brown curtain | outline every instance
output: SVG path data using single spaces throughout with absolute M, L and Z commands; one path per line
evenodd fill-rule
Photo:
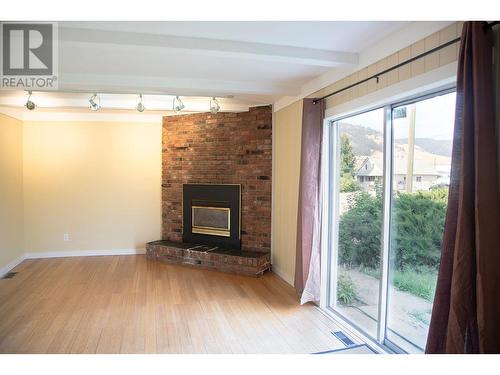
M 303 106 L 302 130 L 301 151 L 301 158 L 299 188 L 296 256 L 295 277 L 294 285 L 297 292 L 302 294 L 308 275 L 313 243 L 314 225 L 319 225 L 319 220 L 313 220 L 319 211 L 317 206 L 319 199 L 320 164 L 324 111 L 324 101 L 322 100 L 314 104 L 312 99 L 303 99 Z
M 498 187 L 497 150 L 495 124 L 495 109 L 493 83 L 492 50 L 491 31 L 486 31 L 484 22 L 466 22 L 463 27 L 458 64 L 456 111 L 452 160 L 451 178 L 442 254 L 426 352 L 431 353 L 500 353 L 500 209 Z

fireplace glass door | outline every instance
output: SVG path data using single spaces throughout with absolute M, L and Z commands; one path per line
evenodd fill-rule
M 192 233 L 205 234 L 228 237 L 230 236 L 230 208 L 221 207 L 192 206 Z

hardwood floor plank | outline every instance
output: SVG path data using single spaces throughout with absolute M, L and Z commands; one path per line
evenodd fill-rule
M 340 328 L 311 305 L 300 306 L 293 288 L 271 272 L 260 278 L 254 278 L 149 261 L 142 255 L 38 259 L 24 261 L 14 269 L 19 272 L 13 279 L 0 280 L 0 353 L 307 353 L 344 347 L 330 332 Z

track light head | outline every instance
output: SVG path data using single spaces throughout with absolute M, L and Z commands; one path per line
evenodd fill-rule
M 179 112 L 186 107 L 184 105 L 183 103 L 179 97 L 180 96 L 176 96 L 173 100 L 173 109 L 175 112 Z
M 142 113 L 146 109 L 142 101 L 142 94 L 139 95 L 139 100 L 136 106 L 136 109 L 137 111 Z
M 31 111 L 32 109 L 33 111 L 36 107 L 35 103 L 31 100 L 32 92 L 33 91 L 28 91 L 28 97 L 26 102 L 25 105 L 26 108 Z
M 93 94 L 91 98 L 89 100 L 89 109 L 93 111 L 97 111 L 102 108 L 101 107 L 100 102 L 100 98 L 97 94 Z
M 215 97 L 212 97 L 211 101 L 210 99 L 210 112 L 213 114 L 217 114 L 219 112 L 220 108 L 220 106 L 216 98 Z

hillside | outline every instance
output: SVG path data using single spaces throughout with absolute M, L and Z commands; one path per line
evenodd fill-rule
M 382 152 L 383 144 L 383 135 L 382 133 L 366 127 L 357 126 L 346 123 L 340 123 L 340 131 L 348 135 L 352 145 L 355 155 L 371 155 L 377 152 Z M 441 140 L 437 140 L 429 138 L 416 138 L 415 140 L 416 148 L 425 153 L 447 157 L 451 157 L 452 145 L 452 141 Z M 399 145 L 406 145 L 409 139 L 405 138 L 406 139 L 396 139 L 395 143 Z
M 415 141 L 416 145 L 423 150 L 436 155 L 451 157 L 452 149 L 452 141 L 431 139 L 432 138 L 416 138 Z M 399 139 L 395 140 L 397 143 L 404 144 L 408 142 L 407 138 L 403 139 Z

